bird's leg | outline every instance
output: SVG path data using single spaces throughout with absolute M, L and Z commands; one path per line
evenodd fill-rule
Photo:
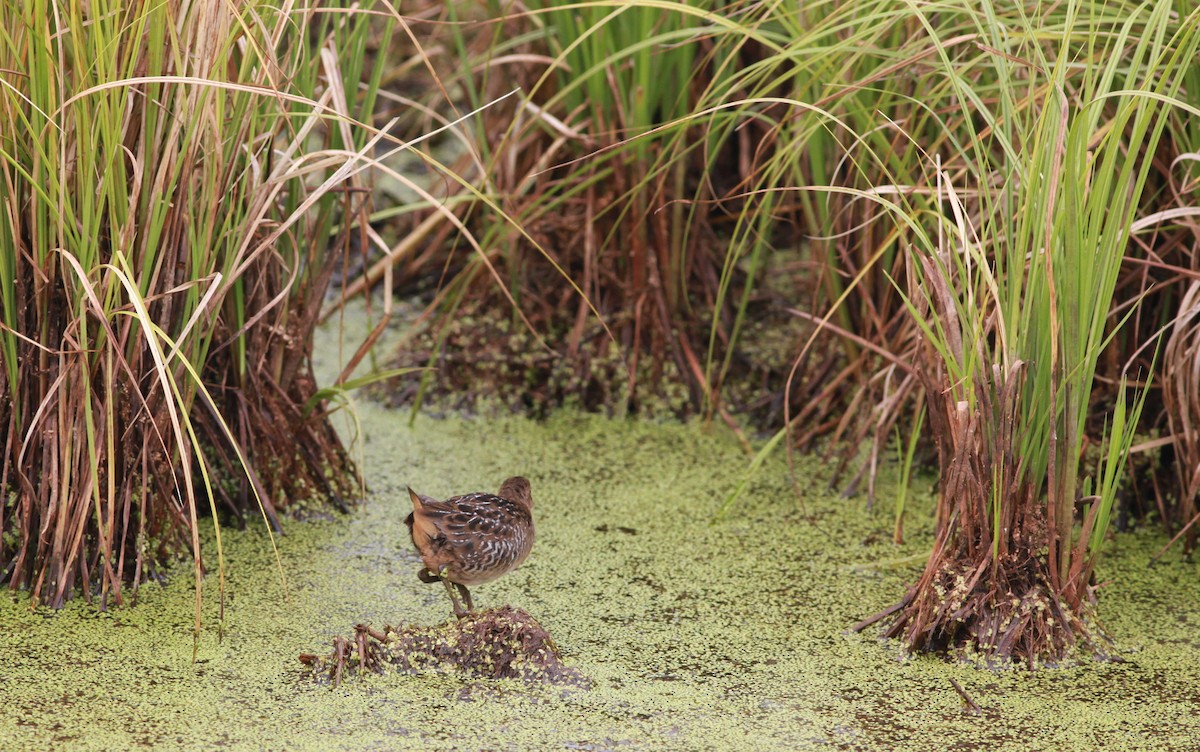
M 445 578 L 441 578 L 452 601 L 453 611 L 454 615 L 459 619 L 465 618 L 469 612 L 464 611 L 455 590 L 455 586 L 461 588 L 462 586 L 451 582 Z
M 469 591 L 466 586 L 459 583 L 454 583 L 465 601 L 467 610 L 469 613 L 474 611 L 472 599 Z
M 417 575 L 418 579 L 427 584 L 431 584 L 439 581 L 442 579 L 425 567 L 422 567 L 418 570 Z

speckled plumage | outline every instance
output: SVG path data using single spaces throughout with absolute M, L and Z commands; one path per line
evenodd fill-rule
M 520 476 L 505 480 L 497 494 L 473 493 L 440 501 L 408 489 L 414 509 L 405 520 L 414 544 L 424 564 L 417 576 L 424 582 L 443 581 L 452 599 L 455 614 L 461 617 L 474 608 L 467 586 L 489 582 L 512 570 L 525 561 L 531 549 L 535 535 L 529 481 Z M 466 602 L 466 612 L 461 609 L 454 588 L 458 589 Z

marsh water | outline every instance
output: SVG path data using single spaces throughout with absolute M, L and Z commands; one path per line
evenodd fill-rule
M 416 418 L 359 399 L 355 419 L 341 424 L 356 443 L 371 491 L 359 511 L 329 520 L 289 523 L 277 542 L 284 580 L 264 529 L 225 530 L 227 590 L 223 635 L 218 634 L 216 575 L 204 581 L 205 623 L 197 661 L 192 663 L 193 582 L 186 566 L 165 584 L 144 586 L 137 606 L 101 612 L 77 600 L 58 613 L 32 608 L 25 594 L 4 592 L 0 607 L 0 749 L 513 749 L 659 750 L 848 749 L 1197 749 L 1200 733 L 1200 569 L 1173 551 L 1151 568 L 1148 559 L 1166 541 L 1154 528 L 1116 536 L 1100 566 L 1100 620 L 1114 640 L 1120 662 L 1087 662 L 1064 669 L 990 671 L 929 656 L 903 660 L 898 646 L 846 628 L 896 601 L 916 575 L 931 538 L 929 479 L 919 481 L 903 547 L 891 544 L 893 477 L 886 469 L 876 508 L 827 490 L 827 470 L 817 458 L 797 457 L 800 496 L 794 492 L 784 456 L 774 457 L 752 478 L 738 504 L 717 520 L 723 500 L 744 479 L 749 459 L 724 427 L 633 422 L 567 412 L 545 420 Z M 511 604 L 532 613 L 549 630 L 568 662 L 592 680 L 590 689 L 475 680 L 437 674 L 352 676 L 336 688 L 312 678 L 296 656 L 329 651 L 333 636 L 349 636 L 355 624 L 434 624 L 450 617 L 445 590 L 421 583 L 402 519 L 408 510 L 406 483 L 434 497 L 493 488 L 517 472 L 532 479 L 538 535 L 532 556 L 518 571 L 472 591 L 478 608 Z M 976 701 L 982 712 L 967 713 L 952 678 Z M 336 343 L 319 346 L 327 376 Z

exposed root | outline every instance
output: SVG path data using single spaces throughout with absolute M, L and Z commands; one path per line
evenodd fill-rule
M 927 583 L 924 577 L 891 612 L 898 613 L 883 635 L 902 639 L 910 651 L 948 653 L 995 668 L 1018 661 L 1031 668 L 1061 664 L 1078 651 L 1105 660 L 1112 648 L 1109 639 L 1089 617 L 1092 601 L 1084 601 L 1082 609 L 1072 610 L 1054 591 L 1047 580 L 1045 563 L 1033 557 L 1003 562 L 998 577 L 990 576 L 990 557 L 976 566 L 945 560 Z
M 334 637 L 332 652 L 324 658 L 311 654 L 300 654 L 299 660 L 311 668 L 314 677 L 328 680 L 338 687 L 346 675 L 365 670 L 381 674 L 389 670 L 410 674 L 455 674 L 484 679 L 517 679 L 532 684 L 565 684 L 587 687 L 590 683 L 579 671 L 564 664 L 557 648 L 547 631 L 527 612 L 504 605 L 430 627 L 412 625 L 402 628 L 386 626 L 381 632 L 363 624 L 356 625 L 353 638 Z

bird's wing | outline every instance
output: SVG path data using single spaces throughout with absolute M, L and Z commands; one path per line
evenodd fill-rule
M 475 493 L 423 505 L 422 511 L 430 516 L 439 530 L 449 538 L 487 536 L 501 533 L 515 523 L 519 524 L 529 517 L 529 512 L 516 503 L 488 493 Z

